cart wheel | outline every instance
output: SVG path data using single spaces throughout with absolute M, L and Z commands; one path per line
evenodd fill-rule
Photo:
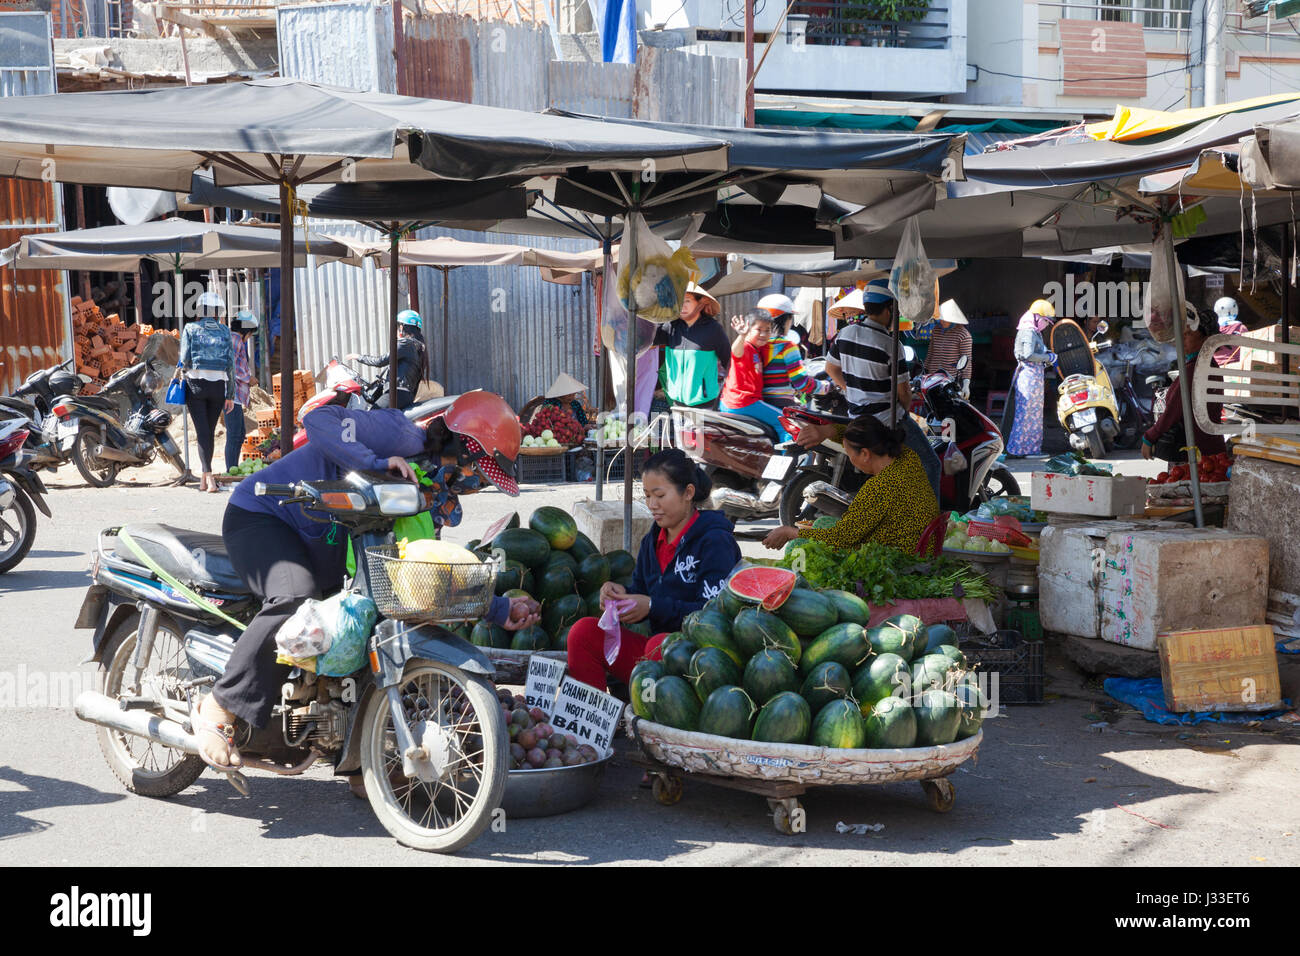
M 783 800 L 777 800 L 769 799 L 768 802 L 773 814 L 773 823 L 776 830 L 785 835 L 795 835 L 793 820 L 795 814 L 801 812 L 802 808 L 797 799 L 788 798 Z
M 955 802 L 955 789 L 952 783 L 945 779 L 925 780 L 921 781 L 921 785 L 925 793 L 931 809 L 939 813 L 945 813 L 951 810 Z
M 653 796 L 661 805 L 670 806 L 680 801 L 684 789 L 682 780 L 675 776 L 667 774 L 657 774 L 653 776 L 652 788 Z

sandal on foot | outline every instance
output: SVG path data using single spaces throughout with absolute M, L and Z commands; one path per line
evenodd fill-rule
M 191 705 L 190 716 L 191 733 L 196 738 L 205 734 L 218 736 L 226 745 L 230 755 L 236 753 L 233 737 L 235 728 L 233 724 L 218 724 L 199 715 L 199 699 Z M 221 774 L 243 795 L 247 797 L 250 793 L 249 784 L 239 765 L 218 763 L 210 758 L 200 746 L 198 755 L 209 768 Z

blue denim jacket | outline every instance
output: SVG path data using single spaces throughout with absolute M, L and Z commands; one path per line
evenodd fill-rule
M 214 318 L 206 317 L 186 325 L 182 333 L 178 366 L 188 370 L 222 371 L 226 373 L 226 397 L 233 400 L 235 391 L 235 353 L 229 330 Z

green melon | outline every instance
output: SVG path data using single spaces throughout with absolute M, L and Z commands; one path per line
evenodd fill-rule
M 914 698 L 913 705 L 917 723 L 917 746 L 942 745 L 952 743 L 956 738 L 960 726 L 961 714 L 959 701 L 954 694 L 939 690 L 929 690 Z
M 745 667 L 742 678 L 742 686 L 754 701 L 761 706 L 773 697 L 781 693 L 798 691 L 800 684 L 798 671 L 786 655 L 780 651 L 766 648 L 751 657 Z
M 515 590 L 530 591 L 533 586 L 533 579 L 530 569 L 519 562 L 507 559 L 504 568 L 498 574 L 494 583 L 494 592 L 498 595 L 503 595 L 508 591 Z
M 635 557 L 625 550 L 614 550 L 605 555 L 609 565 L 611 580 L 619 580 L 625 578 L 631 578 L 635 569 Z
M 874 656 L 853 675 L 852 695 L 858 702 L 864 716 L 868 716 L 877 702 L 891 696 L 910 697 L 911 675 L 907 662 L 898 654 L 887 653 Z
M 854 623 L 866 628 L 870 619 L 870 607 L 862 598 L 843 590 L 829 589 L 819 593 L 831 600 L 836 609 L 838 623 Z
M 812 720 L 809 705 L 800 695 L 791 690 L 776 695 L 763 705 L 755 721 L 752 733 L 752 740 L 778 743 L 803 744 L 807 742 Z
M 567 594 L 544 604 L 541 620 L 542 625 L 547 632 L 553 635 L 566 630 L 584 616 L 585 606 L 581 597 L 575 594 Z
M 711 693 L 719 687 L 739 684 L 741 680 L 741 669 L 723 650 L 714 646 L 702 646 L 692 657 L 687 670 L 687 678 L 692 683 L 701 702 L 706 701 Z
M 720 611 L 702 609 L 687 614 L 682 623 L 682 631 L 700 647 L 709 646 L 716 647 L 723 651 L 739 666 L 745 661 L 732 635 L 731 621 Z
M 698 722 L 702 733 L 737 739 L 749 739 L 757 709 L 753 702 L 741 687 L 732 685 L 718 687 L 709 694 L 700 711 Z
M 955 631 L 949 626 L 945 624 L 935 624 L 924 628 L 924 642 L 917 640 L 917 657 L 938 652 L 939 646 L 948 645 L 956 646 L 959 642 Z
M 529 520 L 529 528 L 539 533 L 547 540 L 549 547 L 555 550 L 564 551 L 572 546 L 578 533 L 576 523 L 571 515 L 559 508 L 551 506 L 545 506 L 535 509 Z
M 835 625 L 820 634 L 804 651 L 800 665 L 801 671 L 806 674 L 825 661 L 834 659 L 852 673 L 872 654 L 873 647 L 868 638 L 868 633 L 860 625 L 849 623 Z
M 510 644 L 510 648 L 515 650 L 542 651 L 550 649 L 550 635 L 539 625 L 535 624 L 515 632 Z
M 543 564 L 541 569 L 543 573 L 553 567 L 558 566 L 563 566 L 570 570 L 576 579 L 578 576 L 578 563 L 569 552 L 552 550 Z
M 954 690 L 954 695 L 958 702 L 960 716 L 958 730 L 955 739 L 959 740 L 974 736 L 979 730 L 987 709 L 988 703 L 980 688 L 975 684 L 963 682 Z
M 543 602 L 552 601 L 574 593 L 576 584 L 574 573 L 566 566 L 561 564 L 547 565 L 538 576 L 536 586 L 536 596 Z
M 629 679 L 629 701 L 635 714 L 645 719 L 654 720 L 653 704 L 655 683 L 666 675 L 664 665 L 659 661 L 643 660 L 635 665 Z
M 511 647 L 513 634 L 498 626 L 490 625 L 485 621 L 481 620 L 474 625 L 470 635 L 471 643 L 477 646 L 503 649 Z
M 800 588 L 796 588 L 778 609 L 777 616 L 788 625 L 800 638 L 814 638 L 838 622 L 838 614 L 834 601 L 817 592 Z
M 648 638 L 652 636 L 650 623 L 648 618 L 631 624 L 623 623 L 622 627 L 635 633 L 640 634 Z
M 602 615 L 603 609 L 602 599 L 599 590 L 586 595 L 584 599 L 584 606 L 586 615 L 599 619 Z
M 760 650 L 771 648 L 782 651 L 796 665 L 802 656 L 802 647 L 795 633 L 785 622 L 775 615 L 755 607 L 742 609 L 735 617 L 732 626 L 732 634 L 743 658 L 751 657 Z
M 567 551 L 574 556 L 577 561 L 581 562 L 591 555 L 600 553 L 598 548 L 586 535 L 579 531 L 576 535 L 574 542 Z
M 739 596 L 733 593 L 729 588 L 723 587 L 718 594 L 718 598 L 721 604 L 723 612 L 730 618 L 734 619 L 746 605 Z
M 858 707 L 854 702 L 843 699 L 836 699 L 828 703 L 817 713 L 812 726 L 810 743 L 816 746 L 844 749 L 854 749 L 861 748 L 865 741 L 865 728 L 863 719 Z
M 917 635 L 913 632 L 890 623 L 895 619 L 891 619 L 867 630 L 867 636 L 873 651 L 877 654 L 891 653 L 897 654 L 910 662 L 915 656 L 915 646 Z
M 801 695 L 807 700 L 813 713 L 817 714 L 821 709 L 834 700 L 848 697 L 852 688 L 852 682 L 848 670 L 836 661 L 825 661 L 812 670 L 804 680 L 800 690 Z
M 577 575 L 580 586 L 584 592 L 597 590 L 608 581 L 610 576 L 608 561 L 602 555 L 592 554 L 581 560 L 577 567 Z
M 878 701 L 864 720 L 865 746 L 871 749 L 905 749 L 915 746 L 917 735 L 917 722 L 916 715 L 908 701 L 899 697 L 890 696 Z
M 679 729 L 689 731 L 697 731 L 701 706 L 698 697 L 685 679 L 677 676 L 665 676 L 655 682 L 653 707 L 654 721 Z
M 529 568 L 536 568 L 547 560 L 551 550 L 546 538 L 540 534 L 529 529 L 516 528 L 502 531 L 492 542 L 492 548 L 499 548 L 505 552 L 508 559 L 515 561 Z
M 667 675 L 684 677 L 687 673 L 692 656 L 698 649 L 698 645 L 684 637 L 661 646 L 661 655 Z
M 573 625 L 569 625 L 558 631 L 553 633 L 549 649 L 555 651 L 567 651 L 569 635 Z
M 965 671 L 968 665 L 966 657 L 962 651 L 956 646 L 952 644 L 945 644 L 938 647 L 937 652 L 949 658 L 956 666 L 960 670 Z
M 911 666 L 913 696 L 935 688 L 950 690 L 960 681 L 962 672 L 956 663 L 944 654 L 930 654 L 914 662 Z

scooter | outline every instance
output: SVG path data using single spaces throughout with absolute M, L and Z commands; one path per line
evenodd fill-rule
M 1100 322 L 1092 341 L 1088 340 L 1081 328 L 1072 320 L 1062 319 L 1052 327 L 1050 347 L 1057 356 L 1056 366 L 1062 380 L 1058 388 L 1058 419 L 1067 432 L 1070 445 L 1076 451 L 1095 459 L 1102 458 L 1120 435 L 1120 415 L 1111 381 L 1103 365 L 1096 360 L 1098 350 L 1111 346 L 1109 342 L 1097 341 L 1108 329 L 1108 323 Z
M 1003 436 L 995 423 L 962 396 L 957 382 L 946 371 L 936 371 L 922 377 L 917 390 L 923 396 L 931 435 L 931 445 L 943 466 L 940 483 L 940 510 L 966 512 L 995 497 L 1020 495 L 1018 482 L 1007 467 L 997 462 L 1004 450 Z M 958 359 L 958 372 L 966 367 L 966 357 Z
M 803 449 L 779 445 L 776 431 L 767 424 L 746 416 L 678 405 L 672 409 L 675 444 L 702 466 L 714 484 L 709 507 L 720 510 L 734 520 L 753 521 L 778 517 L 787 477 L 792 477 L 796 457 L 803 454 Z M 808 406 L 791 405 L 782 413 L 783 428 L 786 414 L 805 410 L 815 418 L 842 421 L 851 420 L 841 394 L 835 389 L 813 398 Z M 815 378 L 825 373 L 818 363 L 810 363 L 809 373 Z
M 490 823 L 506 782 L 509 740 L 492 684 L 493 666 L 481 650 L 441 626 L 481 616 L 491 598 L 498 562 L 493 559 L 469 569 L 457 565 L 457 592 L 468 594 L 464 603 L 436 614 L 437 624 L 381 619 L 368 640 L 368 663 L 347 677 L 327 677 L 296 667 L 289 673 L 269 726 L 257 730 L 239 721 L 234 739 L 247 768 L 287 776 L 303 774 L 320 759 L 330 761 L 338 774 L 362 773 L 368 800 L 383 827 L 402 844 L 427 851 L 454 852 L 476 839 Z M 221 537 L 152 523 L 103 530 L 91 566 L 92 581 L 75 626 L 94 630 L 92 660 L 98 664 L 102 691 L 81 693 L 74 705 L 78 718 L 96 724 L 100 747 L 112 771 L 130 792 L 157 797 L 173 796 L 190 786 L 205 770 L 188 715 L 194 697 L 223 674 L 242 628 L 260 604 L 231 566 Z M 340 480 L 279 485 L 256 484 L 256 495 L 280 498 L 280 505 L 300 505 L 326 522 L 336 522 L 350 535 L 359 566 L 351 587 L 374 599 L 382 614 L 399 603 L 389 571 L 410 575 L 415 567 L 391 569 L 393 522 L 433 507 L 430 493 L 388 474 L 354 471 Z M 248 781 L 240 773 L 226 775 L 236 788 L 247 793 Z M 435 412 L 440 399 L 407 411 Z M 419 573 L 439 573 L 421 563 Z
M 24 420 L 15 417 L 0 420 L 0 574 L 10 571 L 27 555 L 35 538 L 37 509 L 48 518 L 52 516 L 44 498 L 47 492 L 39 476 L 24 463 L 29 432 Z
M 119 371 L 110 378 L 97 395 L 63 396 L 52 406 L 52 413 L 69 428 L 60 431 L 60 451 L 69 455 L 84 479 L 93 487 L 108 487 L 123 468 L 146 466 L 158 455 L 171 464 L 182 477 L 186 472 L 180 448 L 167 430 L 173 418 L 170 413 L 156 406 L 154 394 L 166 380 L 146 360 Z
M 75 437 L 75 424 L 62 422 L 51 410 L 60 397 L 78 395 L 89 377 L 75 373 L 71 368 L 73 359 L 32 373 L 11 396 L 0 396 L 0 414 L 21 417 L 29 423 L 27 445 L 28 456 L 27 463 L 31 470 L 54 469 L 70 460 L 70 451 L 64 451 L 64 438 Z

